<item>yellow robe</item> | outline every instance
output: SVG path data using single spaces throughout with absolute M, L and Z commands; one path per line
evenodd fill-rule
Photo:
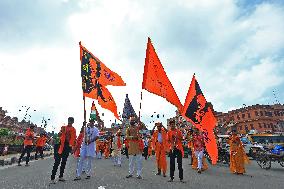
M 230 171 L 233 173 L 241 174 L 245 173 L 245 168 L 244 164 L 247 163 L 249 163 L 249 160 L 245 152 L 240 139 L 238 136 L 234 135 L 229 139 L 230 149 Z

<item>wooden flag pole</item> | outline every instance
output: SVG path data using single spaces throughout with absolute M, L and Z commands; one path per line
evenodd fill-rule
M 139 114 L 139 124 L 141 121 L 141 113 L 142 105 L 143 95 L 142 90 L 143 90 L 142 88 L 141 93 L 140 103 Z
M 83 124 L 84 130 L 84 134 L 85 142 L 87 142 L 86 129 L 86 107 L 85 103 L 86 105 L 85 101 L 85 97 L 83 94 L 84 108 L 84 120 Z

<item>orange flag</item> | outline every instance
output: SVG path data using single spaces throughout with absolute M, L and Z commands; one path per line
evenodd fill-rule
M 192 79 L 188 93 L 185 102 L 183 110 L 182 115 L 196 127 L 203 132 L 205 138 L 205 142 L 207 151 L 211 158 L 212 162 L 212 164 L 216 164 L 218 159 L 218 151 L 215 136 L 213 130 L 215 128 L 216 124 L 216 119 L 214 116 L 212 108 L 206 100 L 194 75 Z
M 82 60 L 87 59 L 84 61 L 88 61 L 89 67 L 91 74 L 92 79 L 95 84 L 96 80 L 98 82 L 102 85 L 105 86 L 109 85 L 116 86 L 124 86 L 126 85 L 122 78 L 116 73 L 111 70 L 103 63 L 96 57 L 83 46 L 80 43 L 80 59 L 82 63 Z
M 170 81 L 168 78 L 160 61 L 151 42 L 151 38 L 148 38 L 144 70 L 142 88 L 146 90 L 159 96 L 163 97 L 172 104 L 176 106 L 181 113 L 182 109 L 182 105 Z
M 117 107 L 115 102 L 111 94 L 106 87 L 102 86 L 101 89 L 101 90 L 98 94 L 98 102 L 101 106 L 103 108 L 110 110 L 119 121 L 120 119 L 117 113 Z

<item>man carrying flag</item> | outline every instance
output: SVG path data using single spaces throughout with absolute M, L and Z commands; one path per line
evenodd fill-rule
M 129 147 L 128 151 L 129 157 L 129 175 L 125 177 L 128 178 L 132 178 L 134 173 L 134 166 L 136 163 L 137 173 L 137 179 L 142 179 L 141 172 L 142 174 L 142 158 L 143 146 L 143 142 L 141 147 L 141 141 L 139 131 L 139 126 L 136 125 L 136 120 L 134 117 L 130 117 L 130 126 L 126 131 L 126 138 L 129 142 Z
M 182 143 L 183 137 L 181 130 L 180 132 L 180 129 L 176 128 L 175 122 L 174 120 L 170 120 L 169 124 L 171 129 L 168 132 L 168 140 L 170 144 L 170 154 L 169 152 L 170 158 L 170 178 L 169 182 L 173 182 L 174 178 L 175 167 L 176 161 L 175 163 L 175 158 L 177 158 L 177 161 L 179 173 L 179 177 L 181 182 L 184 183 L 183 178 L 182 157 L 183 159 L 184 153 L 183 147 Z
M 85 167 L 87 176 L 86 179 L 90 179 L 92 171 L 94 158 L 96 153 L 95 148 L 96 147 L 95 142 L 98 139 L 99 135 L 99 131 L 95 125 L 94 120 L 90 118 L 88 126 L 85 130 L 84 137 L 85 135 L 83 142 L 81 146 L 79 162 L 77 168 L 77 172 L 76 170 L 77 175 L 74 181 L 81 180 L 81 176 L 84 163 L 85 163 Z

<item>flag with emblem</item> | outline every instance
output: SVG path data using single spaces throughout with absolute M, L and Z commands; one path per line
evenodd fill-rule
M 164 98 L 169 102 L 177 107 L 180 113 L 182 110 L 182 105 L 169 79 L 167 76 L 165 71 L 159 59 L 151 42 L 151 38 L 148 38 L 146 53 L 146 54 L 143 77 L 142 89 L 144 89 L 151 93 L 155 94 Z
M 102 108 L 110 110 L 119 121 L 120 119 L 117 112 L 117 106 L 111 94 L 107 88 L 103 86 L 102 86 L 99 94 L 98 95 L 98 102 L 99 104 Z
M 104 86 L 112 85 L 113 86 L 124 86 L 126 85 L 121 76 L 116 73 L 108 68 L 106 65 L 90 52 L 83 46 L 82 46 L 80 42 L 80 57 L 82 64 L 82 71 L 83 73 L 87 73 L 88 78 L 90 77 L 93 82 L 94 83 L 98 83 Z
M 97 99 L 99 104 L 104 108 L 109 110 L 114 113 L 115 117 L 119 119 L 117 112 L 117 107 L 115 102 L 111 94 L 106 87 L 107 85 L 120 86 L 124 86 L 126 85 L 120 76 L 116 73 L 111 70 L 107 67 L 96 57 L 90 52 L 79 42 L 80 49 L 81 71 L 82 83 L 83 95 L 90 98 Z
M 209 155 L 210 155 L 212 162 L 212 164 L 217 164 L 218 154 L 217 146 L 214 133 L 213 130 L 215 128 L 216 124 L 216 119 L 213 113 L 213 108 L 211 104 L 207 102 L 195 77 L 195 75 L 193 75 L 193 76 L 185 102 L 182 113 L 182 115 L 186 120 L 190 122 L 204 134 L 206 148 Z

